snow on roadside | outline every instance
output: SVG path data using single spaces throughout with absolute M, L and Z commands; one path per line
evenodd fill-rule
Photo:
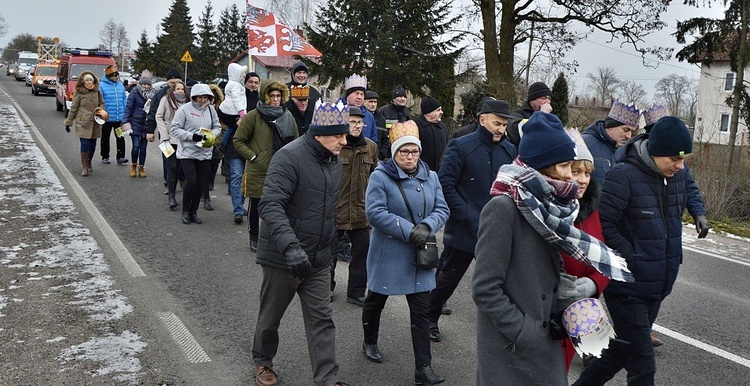
M 108 376 L 120 382 L 137 383 L 142 369 L 137 355 L 147 346 L 138 335 L 130 331 L 115 332 L 116 322 L 133 313 L 133 308 L 116 287 L 101 249 L 89 230 L 80 221 L 74 204 L 68 196 L 63 186 L 13 107 L 6 103 L 0 103 L 0 211 L 0 332 L 0 341 L 30 344 L 37 341 L 57 347 L 57 371 L 66 372 L 85 361 L 93 376 Z M 77 336 L 70 336 L 55 328 L 67 328 L 78 332 Z M 27 364 L 13 364 L 18 367 L 30 371 L 41 371 Z M 10 345 L 8 351 L 20 350 L 24 348 Z

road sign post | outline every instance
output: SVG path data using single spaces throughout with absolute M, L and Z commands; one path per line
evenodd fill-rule
M 187 75 L 187 63 L 191 62 L 192 64 L 193 60 L 188 50 L 187 49 L 180 60 L 181 61 L 185 63 L 185 69 L 184 73 L 185 78 L 184 78 L 187 83 L 188 76 Z

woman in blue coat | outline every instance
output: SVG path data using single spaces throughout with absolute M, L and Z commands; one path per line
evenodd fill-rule
M 153 133 L 147 134 L 144 128 L 147 112 L 146 102 L 155 94 L 152 88 L 152 82 L 150 78 L 143 76 L 140 79 L 136 88 L 128 97 L 123 120 L 123 127 L 125 131 L 129 131 L 132 141 L 130 177 L 136 177 L 136 175 L 143 178 L 147 177 L 144 169 L 146 156 L 146 149 L 148 141 L 153 141 Z
M 436 172 L 430 171 L 425 162 L 419 159 L 421 144 L 416 135 L 405 135 L 395 140 L 391 146 L 393 159 L 381 161 L 372 174 L 366 192 L 366 218 L 373 228 L 367 262 L 367 286 L 369 290 L 364 302 L 362 318 L 364 333 L 363 351 L 368 359 L 379 364 L 384 359 L 377 346 L 380 316 L 389 295 L 406 295 L 410 311 L 412 343 L 415 356 L 415 385 L 432 385 L 445 381 L 431 369 L 431 353 L 429 335 L 429 293 L 435 286 L 435 269 L 418 268 L 414 265 L 415 245 L 423 244 L 428 236 L 433 235 L 446 223 L 449 213 Z M 413 218 L 399 189 L 399 184 L 407 197 Z

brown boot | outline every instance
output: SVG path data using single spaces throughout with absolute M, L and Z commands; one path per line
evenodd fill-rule
M 93 170 L 92 167 L 92 162 L 94 154 L 94 152 L 90 152 L 88 153 L 87 168 L 87 169 L 90 175 L 91 174 Z
M 143 178 L 147 177 L 147 173 L 146 175 L 144 168 L 144 165 L 138 165 L 138 176 L 142 178 Z
M 136 177 L 136 170 L 137 164 L 133 163 L 131 163 L 131 168 L 129 174 L 130 177 Z
M 658 347 L 662 345 L 663 345 L 663 341 L 661 340 L 652 332 L 650 337 L 651 337 L 652 346 L 654 347 Z
M 84 177 L 89 175 L 88 164 L 90 162 L 88 153 L 81 153 L 82 171 L 81 176 L 85 176 Z
M 273 366 L 261 366 L 255 365 L 256 383 L 261 386 L 274 386 L 278 384 L 278 378 L 273 370 Z

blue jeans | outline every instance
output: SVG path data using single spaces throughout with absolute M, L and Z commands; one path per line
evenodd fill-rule
M 148 141 L 145 137 L 141 137 L 137 135 L 131 135 L 132 143 L 131 157 L 132 161 L 130 162 L 136 163 L 140 165 L 145 165 L 146 154 L 146 150 Z
M 241 158 L 225 158 L 229 165 L 230 175 L 230 192 L 234 215 L 243 215 L 244 211 L 244 198 L 241 191 L 241 186 L 244 173 L 245 164 L 245 160 Z

